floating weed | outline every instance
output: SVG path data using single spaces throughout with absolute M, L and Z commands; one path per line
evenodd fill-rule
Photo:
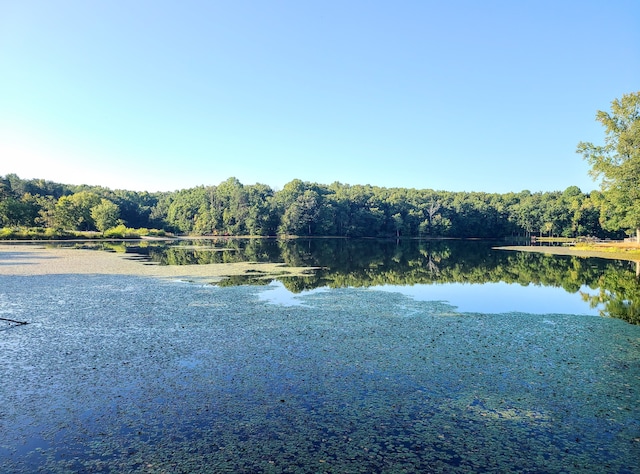
M 262 299 L 273 287 L 216 287 L 132 277 L 94 276 L 44 276 L 40 277 L 1 277 L 0 295 L 33 324 L 0 333 L 0 399 L 0 471 L 5 472 L 482 472 L 635 472 L 640 451 L 640 382 L 640 328 L 614 319 L 562 315 L 492 314 L 457 313 L 447 302 L 416 301 L 401 295 L 370 290 L 340 289 L 297 294 L 298 306 L 282 306 Z

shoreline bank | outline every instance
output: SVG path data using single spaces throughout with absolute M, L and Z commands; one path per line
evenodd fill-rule
M 635 262 L 640 262 L 640 248 L 635 246 L 627 247 L 608 245 L 602 245 L 601 249 L 595 248 L 579 248 L 563 246 L 504 246 L 494 247 L 494 249 L 500 250 L 543 253 L 554 255 L 565 255 L 576 256 L 586 258 L 598 258 L 630 261 Z

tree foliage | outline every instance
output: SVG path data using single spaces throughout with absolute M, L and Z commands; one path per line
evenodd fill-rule
M 83 231 L 95 229 L 95 223 L 91 214 L 91 209 L 100 203 L 100 197 L 95 193 L 87 191 L 82 191 L 68 196 L 62 196 L 55 205 L 55 221 L 58 227 L 68 230 L 81 230 Z
M 372 237 L 442 237 L 487 238 L 536 235 L 617 237 L 621 234 L 602 228 L 598 219 L 600 211 L 606 201 L 604 192 L 585 194 L 574 185 L 561 192 L 533 193 L 527 190 L 517 193 L 448 192 L 425 189 L 386 188 L 367 185 L 349 185 L 336 182 L 329 185 L 293 180 L 277 191 L 264 184 L 243 185 L 237 178 L 230 178 L 216 186 L 202 186 L 173 192 L 153 193 L 115 190 L 99 187 L 61 185 L 41 180 L 22 180 L 13 174 L 0 178 L 0 226 L 33 226 L 74 230 L 100 230 L 113 225 L 116 206 L 119 212 L 115 220 L 133 228 L 150 227 L 183 234 L 216 235 L 253 235 L 260 236 L 281 234 L 309 236 Z
M 605 145 L 600 145 L 584 142 L 578 144 L 577 150 L 590 164 L 592 177 L 601 179 L 603 198 L 600 202 L 601 218 L 605 227 L 612 230 L 622 229 L 635 231 L 637 240 L 640 244 L 640 91 L 624 95 L 619 99 L 612 101 L 610 112 L 598 111 L 596 117 L 605 129 Z
M 101 199 L 101 203 L 91 208 L 91 216 L 98 230 L 103 233 L 108 229 L 115 227 L 119 221 L 120 209 L 118 205 L 106 199 Z

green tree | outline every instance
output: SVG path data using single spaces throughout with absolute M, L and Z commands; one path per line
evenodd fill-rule
M 53 195 L 47 195 L 43 196 L 36 196 L 35 198 L 37 201 L 39 209 L 38 214 L 34 219 L 36 224 L 42 227 L 48 228 L 47 227 L 51 228 L 55 227 L 55 212 L 56 200 Z
M 577 150 L 591 166 L 590 174 L 595 178 L 601 178 L 601 187 L 604 197 L 601 209 L 601 219 L 605 228 L 612 230 L 620 229 L 635 230 L 637 240 L 640 244 L 640 91 L 623 95 L 621 99 L 614 100 L 611 105 L 611 112 L 597 111 L 596 119 L 605 127 L 605 144 L 600 146 L 584 142 L 578 144 Z
M 91 230 L 96 227 L 91 214 L 91 209 L 101 203 L 100 198 L 96 193 L 85 191 L 81 191 L 69 196 L 63 196 L 57 201 L 54 212 L 55 216 L 55 221 L 60 228 L 75 230 Z
M 150 217 L 151 211 L 158 201 L 158 196 L 146 192 L 142 192 L 122 190 L 117 190 L 109 192 L 101 196 L 119 206 L 119 218 L 129 227 L 137 228 L 144 227 L 153 227 Z
M 163 192 L 155 194 L 155 203 L 150 207 L 149 220 L 149 225 L 156 228 L 165 228 L 169 227 L 168 220 L 168 213 L 170 206 L 174 200 L 176 193 L 174 192 Z
M 181 190 L 176 193 L 168 207 L 166 221 L 174 230 L 183 233 L 189 233 L 193 232 L 197 217 L 202 211 L 207 201 L 207 191 L 204 186 L 194 188 Z
M 116 226 L 119 221 L 120 209 L 118 205 L 106 199 L 102 199 L 98 205 L 91 208 L 91 216 L 95 223 L 97 229 L 104 234 L 106 230 Z
M 286 210 L 282 218 L 281 231 L 286 234 L 291 234 L 300 235 L 304 234 L 311 235 L 313 225 L 318 217 L 319 213 L 319 198 L 318 193 L 312 190 L 307 190 L 300 194 L 296 199 Z
M 11 198 L 0 199 L 0 226 L 13 226 L 26 225 L 29 220 L 30 208 L 28 204 L 19 200 L 9 197 Z
M 272 203 L 274 192 L 269 186 L 257 183 L 254 185 L 245 186 L 249 205 L 247 213 L 246 222 L 247 232 L 251 235 L 275 235 L 277 227 L 277 220 Z
M 218 214 L 221 218 L 221 230 L 223 234 L 238 235 L 246 234 L 246 223 L 249 207 L 247 191 L 242 183 L 236 177 L 232 177 L 218 185 L 215 191 L 214 204 Z M 214 219 L 219 221 L 220 219 Z

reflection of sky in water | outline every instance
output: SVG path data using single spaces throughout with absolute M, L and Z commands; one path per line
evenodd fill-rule
M 591 309 L 588 303 L 583 301 L 579 292 L 572 294 L 561 288 L 531 285 L 525 286 L 500 282 L 498 283 L 470 284 L 457 283 L 437 284 L 432 285 L 418 284 L 411 286 L 404 286 L 386 285 L 373 288 L 378 290 L 401 293 L 420 301 L 445 301 L 456 307 L 458 312 L 473 312 L 492 313 L 521 312 L 537 314 L 575 314 L 598 315 L 598 308 Z M 594 290 L 584 285 L 579 291 L 586 293 L 594 294 Z
M 273 304 L 285 306 L 300 306 L 305 304 L 298 298 L 308 295 L 321 292 L 328 291 L 328 289 L 323 287 L 310 290 L 301 291 L 303 292 L 296 294 L 290 292 L 280 281 L 273 281 L 266 287 L 266 291 L 259 293 L 260 300 Z
M 582 300 L 580 293 L 570 293 L 562 288 L 532 285 L 525 286 L 500 282 L 498 283 L 470 284 L 457 283 L 435 284 L 418 284 L 410 286 L 388 285 L 372 287 L 372 290 L 400 293 L 419 301 L 443 301 L 456 307 L 457 312 L 503 313 L 510 312 L 519 312 L 535 314 L 571 314 L 598 315 L 598 308 L 591 309 L 588 303 Z M 290 292 L 280 281 L 274 281 L 267 286 L 265 291 L 259 293 L 260 300 L 273 304 L 284 306 L 303 306 L 305 301 L 300 298 L 310 294 L 327 291 L 327 288 L 319 288 L 312 290 L 307 290 L 297 294 Z M 584 286 L 579 290 L 584 293 L 594 294 L 596 291 Z

